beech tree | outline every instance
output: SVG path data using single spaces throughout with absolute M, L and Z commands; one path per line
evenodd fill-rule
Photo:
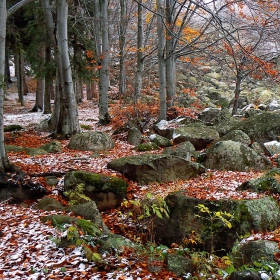
M 41 0 L 49 36 L 55 50 L 55 58 L 57 70 L 57 80 L 56 89 L 55 108 L 53 111 L 51 121 L 51 129 L 57 134 L 64 138 L 76 133 L 80 132 L 76 99 L 74 92 L 71 67 L 70 62 L 68 46 L 68 31 L 67 27 L 68 11 L 68 4 L 66 0 L 58 0 L 56 4 L 56 19 L 55 24 L 53 17 L 49 0 Z
M 8 10 L 7 9 L 7 5 L 6 0 L 0 0 L 0 169 L 6 171 L 12 168 L 6 153 L 4 142 L 4 120 L 3 116 L 4 112 L 3 113 L 4 101 L 5 76 L 5 59 L 6 33 L 6 29 L 7 17 L 11 15 L 19 9 L 30 2 L 32 0 L 23 0 L 17 3 Z

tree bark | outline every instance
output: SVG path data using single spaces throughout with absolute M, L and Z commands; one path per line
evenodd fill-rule
M 137 41 L 137 68 L 135 78 L 135 95 L 134 100 L 135 104 L 137 103 L 141 95 L 141 91 L 143 82 L 144 60 L 143 56 L 144 40 L 143 15 L 143 11 L 142 0 L 139 0 L 138 7 L 138 21 L 137 26 L 138 24 Z
M 125 52 L 126 36 L 125 38 L 126 33 L 127 19 L 126 21 L 127 13 L 127 7 L 126 0 L 120 0 L 120 12 L 121 10 L 120 19 L 120 27 L 119 44 L 120 50 L 119 54 L 120 60 L 120 64 L 119 83 L 119 89 L 120 95 L 124 94 L 126 90 L 126 78 L 125 59 Z
M 167 93 L 167 108 L 173 107 L 174 103 L 175 94 L 176 86 L 175 64 L 174 45 L 174 36 L 172 32 L 173 31 L 174 21 L 174 0 L 166 0 L 166 20 L 167 24 L 166 37 L 166 79 L 167 89 L 166 87 Z
M 166 108 L 167 110 L 166 99 L 166 68 L 164 54 L 165 43 L 163 19 L 162 20 L 163 14 L 163 5 L 162 0 L 157 0 L 157 25 L 158 47 L 158 68 L 159 80 L 160 102 L 160 114 L 159 119 L 161 120 L 165 120 L 167 115 Z
M 100 5 L 101 17 L 101 29 L 102 47 L 102 51 L 100 55 L 101 64 L 99 84 L 99 122 L 101 125 L 105 125 L 109 123 L 108 102 L 109 77 L 109 50 L 108 27 L 108 0 L 102 0 Z
M 6 0 L 0 0 L 0 169 L 5 170 L 7 169 L 9 165 L 9 161 L 7 156 L 6 153 L 4 142 L 4 121 L 3 116 L 4 96 L 4 92 L 5 84 L 4 80 L 5 70 L 5 56 L 6 34 L 6 23 L 7 17 Z
M 55 109 L 53 110 L 52 121 L 51 125 L 54 132 L 64 138 L 70 137 L 71 135 L 79 132 L 80 128 L 78 120 L 78 114 L 73 85 L 72 74 L 70 63 L 68 45 L 68 32 L 67 28 L 68 8 L 68 4 L 66 0 L 58 0 L 57 5 L 56 31 L 55 26 L 51 11 L 51 8 L 48 0 L 42 0 L 42 2 L 45 18 L 49 35 L 55 48 L 55 54 L 57 70 L 57 78 L 55 102 Z

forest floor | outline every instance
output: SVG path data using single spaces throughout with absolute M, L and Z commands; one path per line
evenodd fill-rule
M 101 267 L 92 262 L 87 262 L 79 248 L 70 248 L 62 249 L 57 247 L 54 240 L 62 234 L 54 228 L 41 222 L 40 217 L 50 214 L 34 209 L 35 201 L 26 207 L 19 205 L 12 205 L 5 203 L 0 203 L 0 231 L 4 234 L 0 238 L 0 279 L 181 279 L 164 269 L 158 274 L 150 273 L 147 268 L 147 258 L 140 255 L 132 257 L 131 252 L 124 252 L 116 256 L 107 256 L 106 262 Z M 248 191 L 240 192 L 235 192 L 236 187 L 246 180 L 261 176 L 258 172 L 209 171 L 207 173 L 192 179 L 160 184 L 140 185 L 134 182 L 129 181 L 127 199 L 137 200 L 143 198 L 147 193 L 151 193 L 155 196 L 165 197 L 168 193 L 179 190 L 191 196 L 204 199 L 214 199 L 229 198 L 240 199 L 244 198 L 251 199 L 262 196 Z M 69 140 L 60 140 L 64 149 L 61 153 L 36 156 L 29 156 L 23 153 L 8 153 L 9 160 L 15 164 L 29 175 L 38 175 L 48 172 L 59 172 L 64 173 L 70 170 L 83 170 L 117 176 L 124 178 L 122 175 L 106 168 L 107 163 L 113 159 L 128 155 L 134 155 L 138 153 L 127 143 L 124 138 L 115 139 L 115 148 L 92 158 L 92 152 L 69 150 L 67 147 Z M 9 93 L 4 104 L 4 125 L 13 124 L 18 124 L 25 127 L 25 131 L 20 131 L 16 134 L 10 133 L 5 134 L 6 143 L 28 147 L 38 147 L 53 140 L 45 133 L 35 131 L 33 126 L 49 116 L 38 112 L 34 113 L 29 112 L 35 101 L 35 95 L 30 93 L 24 97 L 26 106 L 20 106 L 16 94 Z M 119 214 L 123 209 L 112 209 L 114 210 L 101 213 L 107 226 L 115 233 L 124 235 L 134 241 L 139 240 L 138 232 L 125 215 Z M 106 132 L 112 135 L 113 130 L 112 126 L 98 126 L 98 110 L 97 103 L 93 101 L 84 101 L 78 106 L 80 124 L 89 126 L 93 130 Z M 279 236 L 276 231 L 267 233 L 256 233 L 249 238 L 262 239 L 278 240 Z M 45 185 L 55 198 L 62 200 L 57 195 L 57 187 Z M 44 185 L 46 181 L 41 176 L 31 177 Z M 63 178 L 61 178 L 60 186 L 63 184 Z

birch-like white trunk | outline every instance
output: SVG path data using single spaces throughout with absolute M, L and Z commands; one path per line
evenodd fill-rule
M 158 47 L 158 70 L 159 80 L 160 102 L 160 114 L 159 119 L 161 120 L 166 119 L 166 111 L 167 107 L 166 100 L 166 73 L 165 56 L 164 58 L 165 50 L 164 52 L 165 46 L 165 37 L 164 33 L 163 14 L 164 16 L 163 9 L 163 1 L 161 0 L 157 0 L 157 25 Z

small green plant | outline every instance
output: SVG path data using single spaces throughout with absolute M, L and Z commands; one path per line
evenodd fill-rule
M 80 204 L 90 201 L 91 201 L 91 199 L 85 195 L 83 194 L 84 190 L 84 184 L 83 183 L 79 184 L 72 190 L 70 190 L 63 193 L 69 198 L 69 205 L 73 205 Z
M 195 216 L 204 220 L 207 220 L 210 224 L 210 229 L 211 247 L 210 252 L 213 253 L 214 251 L 214 224 L 216 221 L 220 221 L 226 226 L 231 229 L 232 225 L 230 221 L 233 217 L 233 215 L 227 212 L 219 211 L 210 211 L 210 209 L 206 206 L 203 204 L 198 204 L 196 207 L 199 209 L 200 213 L 203 213 L 203 215 L 195 215 Z
M 151 239 L 150 241 L 154 242 L 154 226 L 153 222 L 155 217 L 162 219 L 165 217 L 169 218 L 169 210 L 168 206 L 163 198 L 159 196 L 156 196 L 150 193 L 147 193 L 145 198 L 140 201 L 138 200 L 125 200 L 122 204 L 123 207 L 127 209 L 128 207 L 131 211 L 127 214 L 130 216 L 136 221 L 140 223 L 141 227 L 146 230 Z
M 81 246 L 86 257 L 88 261 L 95 261 L 93 262 L 98 263 L 102 262 L 102 258 L 99 253 L 95 252 L 96 247 L 94 241 L 95 236 L 89 235 L 88 236 L 86 231 L 85 233 L 85 230 L 80 228 L 76 225 L 72 225 L 67 228 L 66 232 L 66 236 L 67 240 L 72 242 L 76 244 L 74 245 Z

